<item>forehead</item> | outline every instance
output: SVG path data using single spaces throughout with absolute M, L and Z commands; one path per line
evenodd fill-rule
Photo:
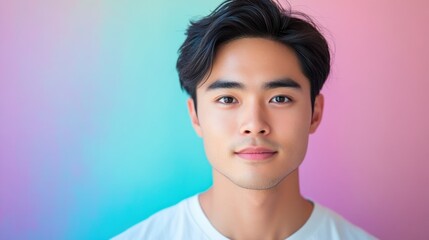
M 199 84 L 198 89 L 202 89 L 206 88 L 212 83 L 220 79 L 225 79 L 242 83 L 247 86 L 252 87 L 258 87 L 269 81 L 288 78 L 297 82 L 304 90 L 309 88 L 309 82 L 301 70 L 299 61 L 293 49 L 283 44 L 273 40 L 262 38 L 241 38 L 229 42 L 220 46 L 217 50 L 213 63 L 212 69 L 209 76 Z

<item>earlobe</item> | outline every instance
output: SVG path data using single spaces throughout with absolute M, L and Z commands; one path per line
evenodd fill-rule
M 194 102 L 192 98 L 189 98 L 187 101 L 187 105 L 189 114 L 191 121 L 191 123 L 195 131 L 198 136 L 202 137 L 202 133 L 197 114 L 195 107 L 195 106 Z
M 314 107 L 314 111 L 312 117 L 310 128 L 310 133 L 314 133 L 317 129 L 322 119 L 324 107 L 324 96 L 321 94 L 317 95 L 315 100 Z

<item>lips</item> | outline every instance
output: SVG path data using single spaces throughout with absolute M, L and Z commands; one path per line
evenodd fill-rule
M 270 159 L 272 157 L 276 154 L 277 154 L 277 152 L 271 149 L 262 147 L 249 147 L 234 153 L 239 157 L 248 160 L 253 160 L 257 161 Z

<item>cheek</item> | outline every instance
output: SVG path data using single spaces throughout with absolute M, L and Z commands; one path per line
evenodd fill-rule
M 310 124 L 310 115 L 301 111 L 291 111 L 293 112 L 282 113 L 277 115 L 274 119 L 272 130 L 275 137 L 279 141 L 278 143 L 284 147 L 286 151 L 291 152 L 298 155 L 296 156 L 300 158 L 307 148 L 309 132 Z
M 302 107 L 296 107 L 293 109 L 288 109 L 284 111 L 273 111 L 270 117 L 271 122 L 275 132 L 282 132 L 296 136 L 297 135 L 308 135 L 310 127 L 311 121 L 311 112 L 307 111 Z
M 235 115 L 230 111 L 222 109 L 217 109 L 213 107 L 203 106 L 202 109 L 200 119 L 200 124 L 204 138 L 217 138 L 230 137 L 227 135 L 233 134 L 234 130 L 236 130 L 237 123 L 237 119 Z
M 200 121 L 200 125 L 206 153 L 210 161 L 211 161 L 217 158 L 217 156 L 222 155 L 228 154 L 228 150 L 231 146 L 232 140 L 236 134 L 237 130 L 237 123 L 236 119 L 231 112 L 214 109 L 210 109 L 206 106 L 202 106 L 203 111 L 201 111 Z

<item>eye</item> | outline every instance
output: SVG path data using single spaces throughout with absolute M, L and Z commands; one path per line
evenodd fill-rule
M 223 104 L 232 104 L 237 102 L 238 101 L 234 98 L 229 96 L 222 96 L 224 97 L 219 97 L 221 98 L 217 99 L 217 102 L 219 102 Z
M 276 96 L 271 99 L 270 102 L 277 103 L 287 103 L 292 101 L 292 99 L 286 96 L 278 95 L 280 96 Z

